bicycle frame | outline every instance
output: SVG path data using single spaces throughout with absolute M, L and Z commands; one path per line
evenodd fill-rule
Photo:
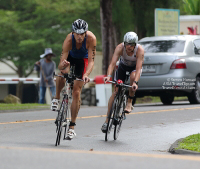
M 115 84 L 118 89 L 117 94 L 115 96 L 112 107 L 110 111 L 110 113 L 108 117 L 108 123 L 107 130 L 105 136 L 105 141 L 107 141 L 111 130 L 112 129 L 112 125 L 114 125 L 115 129 L 114 130 L 114 139 L 116 140 L 119 134 L 120 128 L 121 128 L 122 120 L 124 120 L 125 115 L 124 110 L 127 99 L 126 95 L 125 95 L 127 86 L 128 87 L 133 87 L 125 84 L 121 81 L 107 81 L 114 84 Z M 126 81 L 128 80 L 129 74 L 130 73 L 126 73 Z
M 66 79 L 66 81 L 64 89 L 62 92 L 63 98 L 61 103 L 60 110 L 58 112 L 57 118 L 56 118 L 58 121 L 58 123 L 56 131 L 57 133 L 56 144 L 55 144 L 56 146 L 60 144 L 60 140 L 62 132 L 63 123 L 66 122 L 64 134 L 64 141 L 67 137 L 66 136 L 67 126 L 69 126 L 70 119 L 71 113 L 71 111 L 72 95 L 74 80 L 82 80 L 76 78 L 74 72 L 75 67 L 73 65 L 70 69 L 70 74 L 62 75 L 55 75 Z

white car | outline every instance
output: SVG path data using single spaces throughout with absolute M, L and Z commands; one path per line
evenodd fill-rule
M 139 87 L 136 93 L 136 97 L 151 96 L 159 96 L 163 104 L 172 104 L 175 96 L 187 96 L 190 103 L 193 104 L 200 104 L 200 36 L 194 35 L 174 35 L 172 36 L 167 36 L 147 37 L 140 40 L 138 44 L 142 45 L 145 51 L 142 75 L 139 81 Z

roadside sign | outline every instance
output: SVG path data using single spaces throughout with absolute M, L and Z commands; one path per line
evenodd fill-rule
M 155 11 L 155 36 L 170 35 L 176 35 L 180 34 L 180 28 L 179 24 L 180 24 L 179 20 L 180 10 L 176 9 L 166 9 L 156 8 Z

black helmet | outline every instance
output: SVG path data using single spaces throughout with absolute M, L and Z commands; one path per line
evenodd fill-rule
M 72 32 L 74 32 L 78 34 L 81 34 L 87 31 L 88 29 L 88 25 L 86 21 L 85 23 L 85 21 L 81 19 L 79 19 L 75 20 L 72 24 Z

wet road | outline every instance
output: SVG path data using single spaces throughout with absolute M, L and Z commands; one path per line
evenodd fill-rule
M 196 156 L 187 156 L 173 155 L 168 152 L 170 145 L 180 138 L 183 138 L 189 135 L 199 133 L 200 119 L 200 105 L 190 105 L 189 102 L 177 102 L 170 106 L 165 106 L 160 103 L 154 104 L 137 104 L 131 114 L 127 115 L 127 119 L 123 122 L 121 131 L 118 140 L 114 141 L 111 134 L 109 142 L 104 142 L 104 135 L 100 130 L 105 118 L 106 107 L 88 107 L 82 106 L 78 116 L 76 129 L 77 137 L 71 141 L 65 141 L 61 140 L 61 146 L 54 147 L 56 136 L 54 120 L 57 113 L 46 110 L 40 111 L 5 113 L 0 113 L 0 160 L 4 162 L 4 168 L 12 168 L 15 163 L 16 168 L 30 168 L 54 168 L 59 162 L 62 169 L 66 164 L 72 168 L 87 168 L 89 163 L 92 168 L 102 168 L 103 166 L 119 168 L 123 166 L 126 168 L 133 168 L 133 166 L 140 168 L 171 168 L 172 166 L 178 168 L 186 168 L 188 167 L 199 168 L 200 161 L 200 157 Z

